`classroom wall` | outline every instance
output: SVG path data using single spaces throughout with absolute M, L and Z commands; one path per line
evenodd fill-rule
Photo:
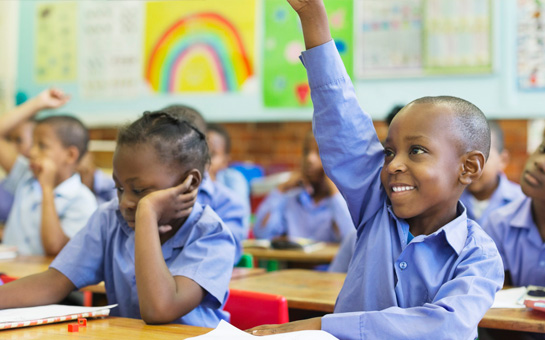
M 232 137 L 232 160 L 237 161 L 246 161 L 262 165 L 267 175 L 288 170 L 293 170 L 299 167 L 302 156 L 302 147 L 305 135 L 311 128 L 311 122 L 280 122 L 268 123 L 260 122 L 242 123 L 231 122 L 222 124 L 228 131 Z M 527 155 L 526 151 L 527 141 L 527 120 L 500 120 L 499 123 L 505 133 L 505 148 L 511 153 L 511 162 L 506 170 L 508 178 L 518 183 Z M 91 132 L 91 139 L 98 140 L 115 140 L 117 131 L 113 128 L 93 128 Z M 112 152 L 95 151 L 95 160 L 100 167 L 107 168 L 111 167 Z M 375 121 L 375 127 L 381 140 L 385 139 L 387 132 L 387 125 L 382 121 Z
M 446 94 L 459 96 L 474 102 L 491 118 L 508 119 L 523 119 L 544 117 L 545 91 L 529 92 L 519 91 L 516 82 L 516 26 L 517 4 L 516 0 L 493 0 L 493 48 L 494 70 L 492 74 L 472 75 L 415 77 L 409 78 L 360 80 L 355 81 L 357 95 L 364 108 L 376 119 L 382 119 L 393 105 L 408 102 L 421 96 Z M 116 125 L 133 119 L 144 110 L 156 109 L 175 102 L 183 103 L 193 106 L 202 111 L 208 121 L 227 122 L 266 122 L 309 121 L 313 111 L 309 108 L 272 109 L 264 107 L 261 92 L 262 47 L 263 26 L 263 0 L 257 0 L 256 21 L 258 25 L 256 32 L 257 77 L 252 81 L 250 93 L 218 94 L 159 95 L 149 94 L 127 99 L 85 100 L 79 95 L 77 85 L 70 83 L 38 84 L 34 78 L 35 35 L 36 29 L 34 19 L 37 7 L 42 1 L 19 1 L 20 11 L 19 34 L 25 38 L 19 39 L 17 75 L 17 89 L 29 95 L 34 95 L 50 84 L 61 87 L 72 94 L 73 99 L 63 111 L 73 112 L 84 120 L 89 126 L 107 126 Z

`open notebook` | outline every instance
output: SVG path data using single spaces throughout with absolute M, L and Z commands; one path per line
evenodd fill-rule
M 87 307 L 58 305 L 48 305 L 44 306 L 0 310 L 0 330 L 5 329 L 25 327 L 73 320 L 79 318 L 85 318 L 106 316 L 110 314 L 110 309 L 118 305 L 113 305 L 98 307 Z

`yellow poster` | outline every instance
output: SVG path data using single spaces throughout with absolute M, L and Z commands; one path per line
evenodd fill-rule
M 77 1 L 60 2 L 42 3 L 36 6 L 35 49 L 35 74 L 36 82 L 41 83 L 72 81 L 76 80 L 77 72 L 77 27 L 76 23 L 77 13 Z
M 227 7 L 225 0 L 205 0 L 201 1 L 163 1 L 147 3 L 144 49 L 144 77 L 154 91 L 161 93 L 196 92 L 226 92 L 239 91 L 254 74 L 255 54 L 254 50 L 255 22 L 255 0 L 230 0 Z

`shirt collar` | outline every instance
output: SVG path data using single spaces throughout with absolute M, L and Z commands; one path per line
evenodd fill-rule
M 530 197 L 526 197 L 521 204 L 520 204 L 513 217 L 510 224 L 512 227 L 529 229 L 535 225 L 532 215 L 532 209 L 531 205 L 532 201 Z
M 467 223 L 470 223 L 467 216 L 466 208 L 459 202 L 457 206 L 457 217 L 433 233 L 423 238 L 415 237 L 414 242 L 423 241 L 428 238 L 442 237 L 443 234 L 447 242 L 455 252 L 459 255 L 463 249 L 465 245 L 468 233 Z M 404 239 L 406 243 L 409 230 L 408 229 L 408 225 L 406 221 L 402 219 L 398 219 L 393 212 L 391 205 L 388 205 L 389 212 L 401 227 L 406 226 L 400 236 Z
M 511 186 L 515 186 L 508 179 L 504 173 L 499 174 L 499 182 L 498 187 L 495 192 L 504 194 L 503 195 L 503 199 L 509 202 L 514 200 L 520 197 L 520 190 L 516 190 Z

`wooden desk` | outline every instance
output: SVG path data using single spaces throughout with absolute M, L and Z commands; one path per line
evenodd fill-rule
M 274 249 L 252 248 L 253 247 L 244 248 L 242 252 L 250 254 L 256 259 L 287 261 L 298 262 L 313 263 L 315 264 L 330 263 L 339 250 L 339 244 L 326 244 L 325 247 L 308 253 L 298 250 L 284 250 Z
M 519 331 L 545 333 L 545 313 L 529 309 L 506 309 L 500 308 L 498 309 L 489 309 L 479 324 L 479 327 Z
M 107 317 L 102 319 L 88 319 L 87 327 L 80 328 L 78 333 L 69 333 L 66 326 L 70 323 L 76 323 L 73 321 L 53 324 L 0 331 L 0 338 L 7 340 L 39 339 L 44 340 L 70 339 L 125 340 L 143 339 L 150 340 L 178 340 L 205 334 L 212 329 L 199 327 L 175 324 L 161 325 L 146 325 L 142 320 L 125 318 L 111 317 Z
M 291 269 L 271 272 L 261 275 L 231 281 L 229 288 L 282 295 L 287 298 L 289 308 L 293 308 L 307 310 L 329 313 L 333 312 L 336 299 L 344 282 L 346 274 L 340 273 L 332 273 L 301 269 Z

